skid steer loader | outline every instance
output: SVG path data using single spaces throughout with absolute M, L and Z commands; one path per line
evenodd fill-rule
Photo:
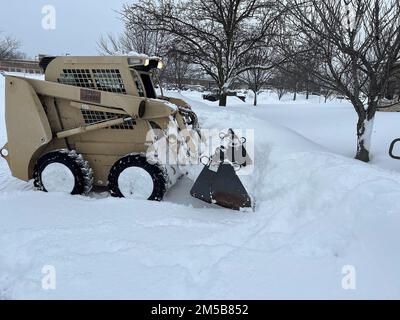
M 152 74 L 154 70 L 163 68 L 163 60 L 142 55 L 132 56 L 81 57 L 45 57 L 39 62 L 45 73 L 45 81 L 9 75 L 5 76 L 7 144 L 0 150 L 1 156 L 7 161 L 13 176 L 24 181 L 33 180 L 36 189 L 47 192 L 63 192 L 86 195 L 95 187 L 107 187 L 112 196 L 161 201 L 168 190 L 185 172 L 176 161 L 160 161 L 158 143 L 164 137 L 169 151 L 179 149 L 177 153 L 186 157 L 198 157 L 198 145 L 201 141 L 197 116 L 185 101 L 157 95 L 152 82 Z M 219 164 L 223 169 L 217 170 L 218 179 L 205 180 L 206 171 L 195 185 L 193 195 L 205 201 L 234 209 L 251 206 L 251 200 L 230 165 L 221 156 Z M 233 188 L 224 191 L 222 186 L 213 187 L 215 181 L 223 177 L 236 177 Z M 176 131 L 173 139 L 166 132 L 172 128 Z M 199 184 L 202 192 L 196 192 Z

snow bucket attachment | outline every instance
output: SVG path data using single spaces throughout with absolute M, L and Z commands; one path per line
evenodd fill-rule
M 228 146 L 221 145 L 217 150 L 215 154 L 211 159 L 204 157 L 208 160 L 204 168 L 195 183 L 191 191 L 192 196 L 208 203 L 215 204 L 227 208 L 235 210 L 240 210 L 246 208 L 252 208 L 252 200 L 239 178 L 236 172 L 242 168 L 250 164 L 251 160 L 248 155 L 244 145 L 245 139 L 238 139 L 231 128 L 227 135 L 221 136 L 221 140 L 229 139 Z

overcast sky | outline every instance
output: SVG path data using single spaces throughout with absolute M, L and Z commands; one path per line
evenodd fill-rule
M 118 18 L 118 14 L 112 10 L 120 10 L 123 3 L 134 2 L 131 0 L 0 0 L 0 7 L 1 16 L 0 23 L 0 31 L 12 35 L 21 41 L 22 45 L 22 50 L 27 53 L 32 58 L 40 53 L 56 55 L 62 55 L 68 53 L 72 55 L 92 55 L 98 53 L 97 46 L 97 41 L 100 36 L 108 33 L 119 34 L 123 29 L 122 23 Z M 52 5 L 56 10 L 56 26 L 55 30 L 45 30 L 42 26 L 42 8 L 46 5 Z

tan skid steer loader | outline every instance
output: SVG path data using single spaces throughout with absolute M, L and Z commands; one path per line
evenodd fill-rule
M 155 147 L 163 138 L 167 143 L 167 152 L 194 158 L 198 157 L 199 129 L 197 117 L 188 104 L 181 100 L 157 95 L 152 82 L 153 71 L 164 66 L 160 59 L 139 55 L 133 56 L 81 57 L 46 57 L 39 62 L 45 73 L 45 81 L 15 76 L 5 76 L 6 102 L 6 121 L 8 142 L 0 151 L 3 158 L 7 161 L 13 176 L 24 181 L 34 180 L 35 188 L 47 192 L 65 192 L 73 194 L 88 194 L 94 186 L 107 188 L 113 196 L 161 201 L 169 188 L 185 173 L 178 161 L 161 161 L 159 156 L 161 151 Z M 222 201 L 210 201 L 209 193 L 203 200 L 235 209 L 251 206 L 247 193 L 241 188 L 241 195 L 232 195 L 229 190 Z M 173 140 L 167 131 L 172 128 L 176 129 Z M 236 199 L 231 207 L 228 198 Z M 226 165 L 223 158 L 219 164 Z M 197 198 L 203 198 L 196 193 Z

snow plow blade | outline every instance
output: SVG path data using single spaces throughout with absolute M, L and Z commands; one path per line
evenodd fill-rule
M 214 181 L 211 188 L 211 196 L 214 202 L 219 205 L 223 207 L 235 210 L 239 210 L 243 208 L 251 208 L 252 206 L 251 199 L 239 178 L 236 173 L 233 166 L 227 163 L 223 163 L 219 168 Z
M 252 207 L 252 202 L 250 197 L 240 180 L 231 164 L 227 163 L 222 163 L 219 167 L 216 173 L 207 166 L 205 167 L 191 190 L 191 195 L 196 198 L 211 204 L 216 204 L 223 207 L 234 210 L 239 210 Z
M 235 210 L 240 210 L 246 208 L 252 208 L 252 200 L 236 173 L 235 166 L 239 169 L 253 162 L 248 156 L 243 142 L 238 145 L 233 141 L 245 141 L 245 139 L 238 139 L 231 128 L 222 140 L 229 138 L 229 143 L 228 147 L 223 145 L 219 148 L 209 162 L 204 168 L 191 190 L 192 196 L 208 203 L 215 204 L 227 208 Z
M 196 181 L 190 192 L 192 196 L 210 204 L 213 203 L 212 196 L 212 186 L 211 182 L 215 180 L 217 173 L 213 171 L 207 166 L 205 166 L 200 175 Z

